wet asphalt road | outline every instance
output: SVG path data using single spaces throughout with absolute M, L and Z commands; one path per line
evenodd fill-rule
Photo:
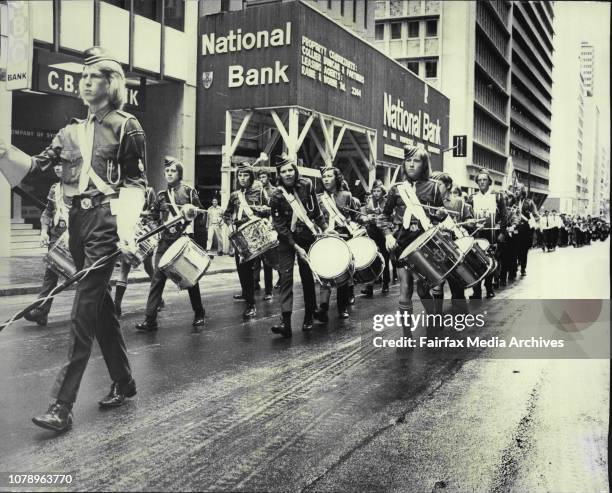
M 449 352 L 376 349 L 370 343 L 372 315 L 396 311 L 398 285 L 385 297 L 377 294 L 372 303 L 357 299 L 350 322 L 331 322 L 306 335 L 299 330 L 303 313 L 299 293 L 294 314 L 294 337 L 290 340 L 277 339 L 268 329 L 278 318 L 277 305 L 258 302 L 258 319 L 247 324 L 240 321 L 243 305 L 230 299 L 238 284 L 235 274 L 208 276 L 202 283 L 208 319 L 200 333 L 192 333 L 188 296 L 168 286 L 158 334 L 136 335 L 132 326 L 142 319 L 146 284 L 129 286 L 122 321 L 139 394 L 121 409 L 102 413 L 96 403 L 111 385 L 99 349 L 95 348 L 74 409 L 75 428 L 60 437 L 32 426 L 30 417 L 45 409 L 48 392 L 67 351 L 69 313 L 73 292 L 59 296 L 46 330 L 21 321 L 0 333 L 0 392 L 4 396 L 0 420 L 0 472 L 74 472 L 72 488 L 80 490 L 439 491 L 608 491 L 607 442 L 609 398 L 609 360 L 493 359 L 495 350 L 483 349 L 458 357 Z M 581 249 L 566 249 L 551 254 L 533 253 L 528 277 L 515 287 L 503 291 L 487 307 L 496 324 L 482 329 L 482 333 L 517 331 L 515 321 L 529 301 L 516 301 L 510 313 L 504 301 L 518 294 L 523 298 L 555 294 L 561 281 L 567 284 L 566 297 L 609 297 L 608 282 L 583 276 L 595 258 L 601 272 L 608 272 L 609 241 Z M 26 295 L 0 299 L 0 315 L 5 318 L 32 298 Z

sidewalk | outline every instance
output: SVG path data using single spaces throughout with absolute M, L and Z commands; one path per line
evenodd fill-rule
M 13 257 L 0 257 L 0 296 L 7 296 L 29 294 L 37 294 L 41 286 L 46 266 L 43 261 L 42 257 L 20 256 Z M 211 256 L 211 264 L 205 275 L 209 275 L 236 272 L 235 258 L 226 255 L 220 256 Z M 149 278 L 141 265 L 129 273 L 129 283 L 149 282 Z M 111 284 L 114 284 L 119 275 L 119 268 L 115 267 Z M 72 285 L 69 289 L 75 289 Z

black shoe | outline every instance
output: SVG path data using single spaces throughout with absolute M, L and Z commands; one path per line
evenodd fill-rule
M 313 320 L 311 316 L 309 316 L 304 319 L 302 327 L 302 331 L 307 332 L 312 331 L 313 327 Z
M 314 314 L 314 318 L 323 324 L 328 323 L 329 319 L 327 311 L 328 310 L 322 307 L 320 309 L 316 310 Z
M 158 329 L 157 321 L 149 320 L 144 320 L 146 321 L 136 324 L 136 331 L 143 333 L 150 332 L 156 332 Z
M 522 270 L 524 271 L 521 271 L 521 277 L 525 277 L 526 275 L 526 271 Z
M 292 336 L 292 331 L 291 326 L 288 325 L 283 322 L 279 323 L 279 324 L 272 327 L 271 330 L 274 334 L 278 334 L 285 338 L 293 337 Z
M 486 296 L 487 300 L 488 299 L 495 297 L 495 292 L 491 290 L 492 291 L 487 291 Z
M 239 301 L 245 301 L 245 299 L 243 295 L 241 294 L 235 294 L 234 296 L 233 294 L 233 299 Z
M 163 309 L 165 308 L 165 301 L 162 299 L 160 303 L 157 308 L 157 312 L 159 312 Z
M 126 398 L 134 397 L 137 394 L 135 380 L 131 379 L 128 383 L 122 385 L 116 382 L 112 383 L 109 394 L 99 401 L 99 406 L 102 408 L 113 408 L 121 406 L 124 402 Z
M 368 285 L 370 286 L 366 286 L 363 290 L 362 288 L 361 293 L 365 295 L 365 298 L 372 298 L 373 296 L 373 287 L 372 285 Z
M 248 319 L 253 318 L 256 316 L 257 312 L 255 305 L 249 305 L 245 310 L 242 315 L 244 319 Z
M 202 326 L 205 324 L 205 313 L 200 313 L 202 314 L 195 314 L 194 319 L 192 325 L 193 327 L 197 327 Z
M 42 326 L 47 326 L 48 314 L 39 308 L 35 308 L 25 314 L 24 313 L 24 318 L 29 321 L 37 323 L 37 325 Z
M 70 406 L 59 402 L 55 402 L 49 406 L 48 411 L 44 414 L 32 418 L 33 423 L 40 427 L 58 432 L 63 432 L 69 430 L 73 424 L 73 415 Z
M 270 292 L 269 294 L 265 294 L 264 298 L 262 299 L 267 302 L 269 301 L 272 301 L 273 297 L 273 296 Z
M 389 287 L 388 283 L 383 283 L 382 292 L 382 294 L 386 294 L 389 293 Z
M 348 319 L 350 316 L 346 308 L 341 310 L 339 310 L 339 313 L 338 318 L 341 320 Z
M 280 289 L 280 281 L 279 281 L 275 284 L 274 289 Z
M 480 300 L 482 299 L 482 295 L 481 294 L 479 295 L 474 294 L 469 297 L 470 300 Z

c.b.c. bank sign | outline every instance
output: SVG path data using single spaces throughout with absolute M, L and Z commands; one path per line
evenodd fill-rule
M 441 168 L 441 149 L 447 145 L 449 104 L 448 98 L 356 36 L 312 8 L 299 1 L 201 17 L 199 26 L 200 40 L 197 144 L 201 146 L 220 145 L 224 143 L 224 114 L 225 110 L 299 106 L 317 111 L 377 130 L 378 140 L 378 161 L 399 162 L 402 146 L 407 143 L 423 143 L 431 151 L 434 168 Z

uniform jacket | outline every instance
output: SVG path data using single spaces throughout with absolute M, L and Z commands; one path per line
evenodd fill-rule
M 146 174 L 145 135 L 137 119 L 130 114 L 120 110 L 114 110 L 106 107 L 94 114 L 94 134 L 91 165 L 94 172 L 115 191 L 123 185 L 136 186 L 144 189 L 146 185 Z M 60 130 L 53 139 L 49 147 L 33 158 L 33 169 L 45 170 L 59 162 L 62 166 L 61 180 L 65 186 L 64 194 L 69 197 L 78 194 L 78 183 L 83 161 L 77 137 L 77 128 L 86 124 L 87 120 L 73 119 L 70 124 Z M 90 180 L 84 195 L 96 195 L 100 193 Z
M 274 226 L 278 234 L 278 240 L 294 247 L 296 237 L 308 237 L 311 233 L 307 226 L 302 222 L 298 220 L 295 226 L 295 231 L 291 231 L 291 226 L 293 214 L 293 210 L 285 198 L 282 191 L 283 185 L 275 188 L 270 201 L 271 213 Z M 311 220 L 323 231 L 327 229 L 327 223 L 319 205 L 313 184 L 309 179 L 302 178 L 298 176 L 296 179 L 296 184 L 293 190 L 302 203 L 306 211 L 308 218 Z
M 332 194 L 336 206 L 343 217 L 345 219 L 350 221 L 354 219 L 355 214 L 350 211 L 347 211 L 346 208 L 352 209 L 354 204 L 352 194 L 348 191 L 340 190 Z M 326 207 L 323 204 L 323 197 L 326 192 L 324 192 L 318 196 L 319 204 L 321 211 L 325 219 L 325 221 L 329 226 L 330 222 L 330 214 Z M 348 236 L 348 230 L 336 221 L 334 229 L 340 233 L 347 234 Z
M 460 215 L 452 215 L 453 220 L 456 222 L 463 222 L 474 218 L 472 209 L 470 205 L 460 197 L 455 196 L 451 194 L 444 198 L 443 201 L 444 207 L 450 211 L 458 212 Z M 460 226 L 469 232 L 473 231 L 476 227 L 474 223 Z
M 172 206 L 170 201 L 169 190 L 173 189 L 174 195 L 174 199 L 180 214 L 180 206 L 187 204 L 191 204 L 199 208 L 202 208 L 197 191 L 193 188 L 187 185 L 181 183 L 175 188 L 169 187 L 165 190 L 160 191 L 152 208 L 152 215 L 159 223 L 166 222 L 170 217 L 174 217 L 177 215 Z M 164 229 L 161 235 L 161 239 L 167 241 L 172 242 L 181 236 L 187 227 L 188 223 L 180 223 L 169 229 Z
M 381 224 L 384 234 L 394 234 L 397 240 L 398 248 L 404 248 L 417 237 L 425 231 L 414 215 L 412 216 L 410 225 L 408 229 L 403 228 L 403 219 L 406 205 L 400 195 L 397 183 L 391 187 L 386 197 L 386 202 L 383 211 L 383 217 Z M 443 207 L 443 197 L 439 187 L 439 182 L 432 179 L 427 178 L 424 180 L 415 182 L 415 186 L 416 194 L 421 204 L 436 207 Z M 442 219 L 436 214 L 432 213 L 430 209 L 424 208 L 425 213 L 435 225 Z
M 269 217 L 270 213 L 269 202 L 266 200 L 263 187 L 260 181 L 256 181 L 251 185 L 243 190 L 246 201 L 248 205 L 261 207 L 261 210 L 253 210 L 255 215 L 261 217 Z M 226 222 L 233 221 L 235 226 L 238 227 L 250 220 L 250 219 L 244 211 L 239 219 L 238 215 L 240 207 L 239 189 L 231 193 L 226 209 L 223 214 L 223 217 Z

